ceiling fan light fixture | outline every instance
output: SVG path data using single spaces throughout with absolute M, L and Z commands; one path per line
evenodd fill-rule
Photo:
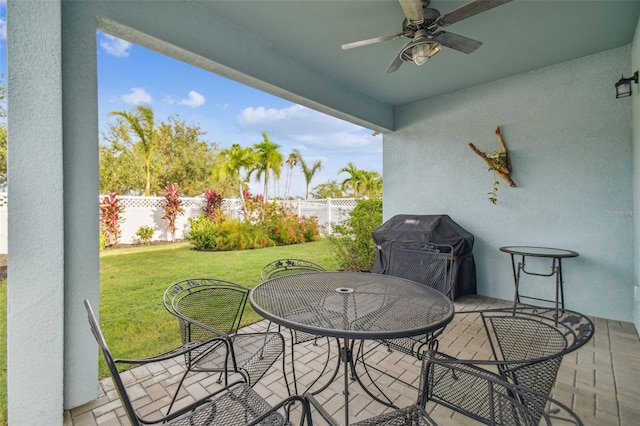
M 435 42 L 426 42 L 415 45 L 412 49 L 411 58 L 413 63 L 417 65 L 422 65 L 430 58 L 436 54 L 442 49 L 442 44 Z

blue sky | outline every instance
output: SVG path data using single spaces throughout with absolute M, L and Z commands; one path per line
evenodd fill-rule
M 262 141 L 261 132 L 266 131 L 270 139 L 281 146 L 280 150 L 285 158 L 294 149 L 298 149 L 309 166 L 318 160 L 322 161 L 323 169 L 315 175 L 310 188 L 330 180 L 343 181 L 348 175 L 337 172 L 351 161 L 360 169 L 376 171 L 382 174 L 382 135 L 373 136 L 372 131 L 268 94 L 133 44 L 99 32 L 97 36 L 98 63 L 99 118 L 101 132 L 106 130 L 108 121 L 116 119 L 109 116 L 110 111 L 129 110 L 140 104 L 151 105 L 158 123 L 170 116 L 178 116 L 187 123 L 196 124 L 207 132 L 205 140 L 218 143 L 223 148 L 235 143 L 246 147 Z M 0 0 L 0 73 L 6 85 L 6 1 Z M 298 167 L 294 169 L 290 195 L 304 196 L 305 186 L 303 174 Z M 286 172 L 283 168 L 279 195 L 283 195 Z M 262 186 L 256 182 L 251 183 L 252 192 L 261 193 Z

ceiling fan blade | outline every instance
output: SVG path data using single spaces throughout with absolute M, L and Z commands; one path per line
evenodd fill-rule
M 394 72 L 399 69 L 403 62 L 401 55 L 404 48 L 404 46 L 398 53 L 386 70 L 385 73 L 390 73 Z
M 482 45 L 482 42 L 459 35 L 443 31 L 441 31 L 434 34 L 430 39 L 439 43 L 449 48 L 465 53 L 469 54 L 473 52 Z
M 422 0 L 399 0 L 400 5 L 407 19 L 412 23 L 421 22 L 424 20 L 424 11 L 422 7 Z
M 395 40 L 403 36 L 403 33 L 396 34 L 384 36 L 381 36 L 369 39 L 348 43 L 341 45 L 342 50 L 346 50 L 354 48 L 368 45 L 390 40 Z
M 461 6 L 443 15 L 438 19 L 437 24 L 440 26 L 447 26 L 483 12 L 511 1 L 512 0 L 476 0 Z

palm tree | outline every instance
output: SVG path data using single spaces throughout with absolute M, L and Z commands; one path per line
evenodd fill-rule
M 344 180 L 341 184 L 341 189 L 346 192 L 351 192 L 355 198 L 359 197 L 362 188 L 364 183 L 365 176 L 364 171 L 360 170 L 350 161 L 347 166 L 339 170 L 339 174 L 340 173 L 344 172 L 349 174 L 349 177 Z
M 304 160 L 301 154 L 298 150 L 294 150 L 294 154 L 296 155 L 299 162 L 302 170 L 305 177 L 306 186 L 306 190 L 305 199 L 308 199 L 309 195 L 309 187 L 312 179 L 316 172 L 322 169 L 322 164 L 320 160 L 316 161 L 310 168 Z
M 220 151 L 217 156 L 217 163 L 213 171 L 214 178 L 222 180 L 229 177 L 237 181 L 238 185 L 239 193 L 241 199 L 244 205 L 244 186 L 243 184 L 246 180 L 242 178 L 241 172 L 243 169 L 248 172 L 254 168 L 257 160 L 256 154 L 251 147 L 244 148 L 237 144 L 233 144 L 231 147 Z
M 364 179 L 364 183 L 363 185 L 364 193 L 361 195 L 366 195 L 370 197 L 379 197 L 382 195 L 383 183 L 382 176 L 378 172 L 372 171 L 362 171 Z
M 294 152 L 290 153 L 285 163 L 288 167 L 285 185 L 285 189 L 284 198 L 287 199 L 289 195 L 290 188 L 293 169 L 298 162 L 298 158 L 294 149 Z
M 257 156 L 257 163 L 255 169 L 257 173 L 256 177 L 258 181 L 264 176 L 264 187 L 263 196 L 265 200 L 268 200 L 268 191 L 270 174 L 273 172 L 274 180 L 280 177 L 281 170 L 283 162 L 283 156 L 279 151 L 280 145 L 271 142 L 266 132 L 262 132 L 263 141 L 254 145 L 254 149 Z
M 151 179 L 151 159 L 153 151 L 156 145 L 157 135 L 155 127 L 153 109 L 148 106 L 140 105 L 136 107 L 134 112 L 120 111 L 111 112 L 110 115 L 116 115 L 124 118 L 130 129 L 139 139 L 139 145 L 142 149 L 144 155 L 145 165 L 145 176 L 146 180 L 144 193 L 146 197 L 150 195 Z

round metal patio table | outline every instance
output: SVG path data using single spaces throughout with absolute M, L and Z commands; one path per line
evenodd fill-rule
M 344 366 L 345 424 L 348 424 L 349 415 L 348 406 L 348 373 L 353 361 L 351 344 L 354 340 L 389 339 L 413 336 L 428 333 L 446 326 L 454 316 L 454 305 L 447 297 L 437 291 L 422 284 L 393 276 L 353 272 L 319 272 L 278 277 L 259 284 L 250 292 L 250 302 L 255 311 L 267 319 L 285 327 L 313 334 L 341 339 L 340 360 Z

